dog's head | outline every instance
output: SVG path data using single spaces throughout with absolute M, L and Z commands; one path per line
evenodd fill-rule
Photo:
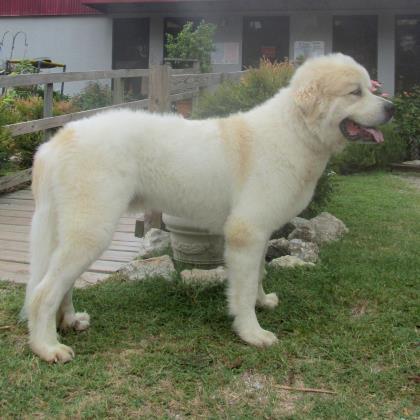
M 292 79 L 290 86 L 296 104 L 309 129 L 325 144 L 338 151 L 348 142 L 383 143 L 383 135 L 376 127 L 389 121 L 394 113 L 394 108 L 391 102 L 372 93 L 372 87 L 371 80 L 366 70 L 350 57 L 340 54 L 334 54 L 309 60 L 298 69 Z

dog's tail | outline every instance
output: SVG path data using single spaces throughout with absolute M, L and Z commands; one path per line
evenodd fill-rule
M 48 153 L 48 144 L 44 144 L 37 153 L 34 161 L 32 177 L 32 190 L 35 201 L 35 211 L 32 220 L 30 238 L 30 279 L 26 288 L 26 293 L 25 302 L 19 317 L 23 320 L 27 318 L 27 308 L 32 296 L 34 290 L 46 273 L 48 268 L 51 256 L 58 242 L 57 221 L 57 216 L 54 204 L 54 193 L 52 183 L 52 168 L 49 168 L 48 162 L 51 160 L 43 156 Z

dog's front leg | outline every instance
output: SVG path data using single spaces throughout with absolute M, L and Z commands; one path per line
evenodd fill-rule
M 261 259 L 264 253 L 269 234 L 263 231 L 242 217 L 231 215 L 225 227 L 226 248 L 225 257 L 228 269 L 229 284 L 228 291 L 228 301 L 230 314 L 234 317 L 233 327 L 240 337 L 248 343 L 258 346 L 269 346 L 277 341 L 276 335 L 261 328 L 256 317 L 255 308 L 258 294 L 261 264 Z

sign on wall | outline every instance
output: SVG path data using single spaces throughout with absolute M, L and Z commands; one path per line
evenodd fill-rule
M 227 42 L 223 43 L 215 43 L 216 50 L 212 53 L 211 60 L 213 64 L 239 64 L 239 43 L 233 42 Z
M 310 58 L 321 56 L 325 54 L 325 41 L 295 41 L 294 46 L 294 60 L 304 60 Z

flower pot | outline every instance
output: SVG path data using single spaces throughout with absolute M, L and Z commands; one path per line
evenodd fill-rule
M 211 234 L 206 230 L 193 225 L 190 221 L 186 219 L 164 214 L 163 219 L 167 229 L 170 233 L 171 246 L 173 251 L 173 256 L 174 260 L 180 262 L 204 268 L 210 268 L 219 266 L 224 263 L 223 255 L 224 251 L 224 238 L 220 235 Z

